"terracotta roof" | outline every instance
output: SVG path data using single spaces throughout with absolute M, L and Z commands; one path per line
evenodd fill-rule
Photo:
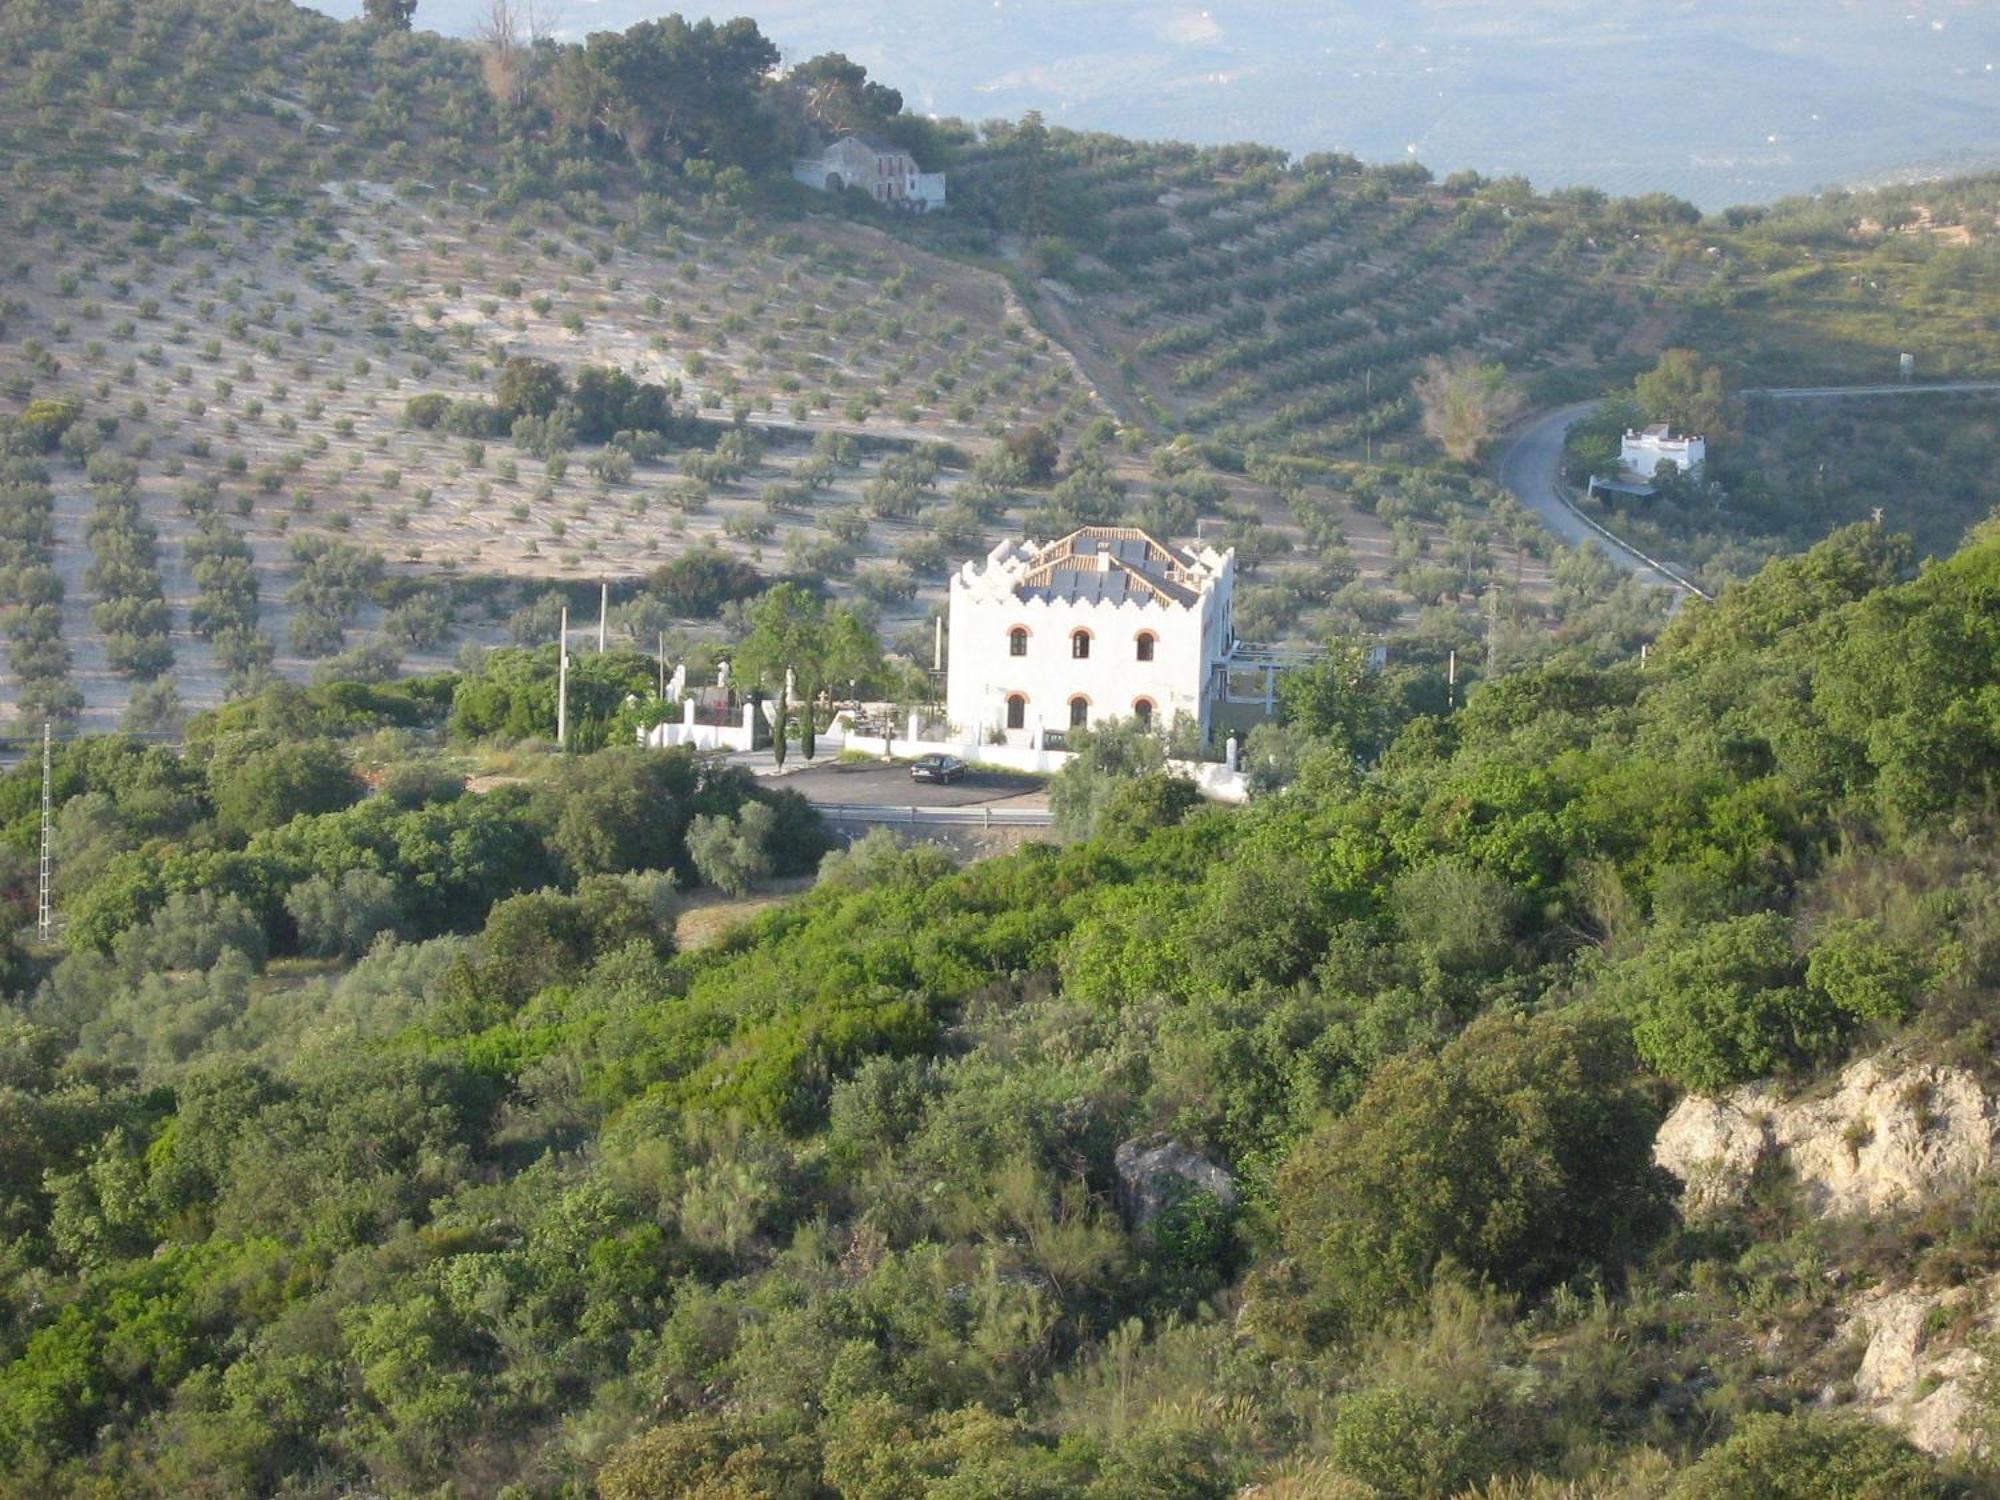
M 1138 527 L 1083 527 L 1041 548 L 1015 587 L 1020 596 L 1092 602 L 1155 601 L 1189 607 L 1197 602 L 1207 569 L 1186 552 L 1161 542 Z

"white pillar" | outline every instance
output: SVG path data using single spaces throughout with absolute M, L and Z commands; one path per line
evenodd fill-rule
M 697 702 L 692 696 L 682 700 L 682 724 L 691 728 L 696 722 Z
M 566 746 L 567 730 L 567 610 L 565 606 L 561 612 L 559 650 L 557 724 L 557 741 L 559 749 Z
M 743 705 L 742 720 L 743 729 L 747 742 L 745 748 L 754 748 L 756 711 L 756 703 L 747 699 Z
M 1228 771 L 1233 774 L 1238 770 L 1239 746 L 1236 736 L 1232 733 L 1228 738 L 1225 744 L 1225 764 Z
M 921 738 L 920 727 L 920 711 L 912 710 L 908 716 L 907 729 L 907 738 L 913 742 Z

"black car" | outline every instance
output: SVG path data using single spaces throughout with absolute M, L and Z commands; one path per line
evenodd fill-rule
M 962 779 L 967 769 L 966 763 L 957 757 L 941 754 L 931 754 L 914 761 L 911 766 L 912 781 L 949 783 Z

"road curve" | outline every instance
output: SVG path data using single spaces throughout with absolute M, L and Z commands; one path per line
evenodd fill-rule
M 1561 493 L 1559 483 L 1564 443 L 1569 429 L 1604 404 L 1599 399 L 1558 408 L 1535 417 L 1513 434 L 1494 468 L 1496 478 L 1516 499 L 1540 518 L 1549 531 L 1570 547 L 1595 543 L 1615 565 L 1648 583 L 1685 593 L 1708 597 L 1674 567 L 1637 551 L 1571 505 Z M 2000 381 L 1949 382 L 1749 389 L 1740 394 L 1778 401 L 1828 400 L 1931 395 L 2000 394 Z
M 1596 545 L 1617 566 L 1648 583 L 1685 593 L 1698 591 L 1689 582 L 1634 549 L 1578 511 L 1560 493 L 1559 482 L 1564 444 L 1569 429 L 1605 404 L 1600 400 L 1577 403 L 1542 414 L 1516 433 L 1502 455 L 1496 469 L 1497 481 L 1540 518 L 1546 528 L 1568 546 Z

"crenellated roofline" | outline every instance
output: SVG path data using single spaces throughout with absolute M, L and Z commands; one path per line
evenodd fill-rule
M 1002 542 L 994 547 L 983 563 L 966 562 L 953 581 L 975 598 L 1021 604 L 1060 604 L 1070 609 L 1139 608 L 1195 609 L 1232 570 L 1233 550 L 1217 551 L 1210 547 L 1185 548 L 1162 542 L 1138 526 L 1085 526 L 1049 542 Z M 1107 590 L 1086 578 L 1114 579 L 1119 598 L 1101 597 Z

